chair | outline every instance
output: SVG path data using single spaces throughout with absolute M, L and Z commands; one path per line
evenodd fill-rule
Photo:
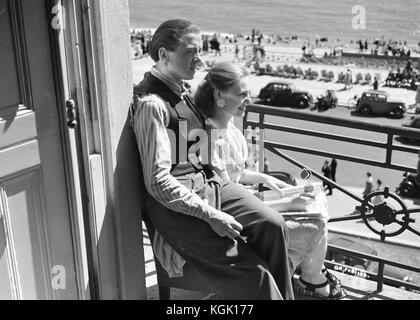
M 208 289 L 208 283 L 206 279 L 199 274 L 191 267 L 187 264 L 184 265 L 183 270 L 183 276 L 181 277 L 170 278 L 167 273 L 163 268 L 158 260 L 155 256 L 154 256 L 159 294 L 159 300 L 170 300 L 170 289 L 175 288 L 210 293 Z M 143 220 L 146 226 L 147 231 L 149 235 L 151 243 L 153 243 L 154 233 L 155 235 L 155 229 L 148 217 L 147 213 L 143 212 Z

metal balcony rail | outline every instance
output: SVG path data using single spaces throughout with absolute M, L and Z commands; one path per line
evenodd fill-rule
M 386 237 L 395 236 L 407 230 L 419 236 L 420 232 L 408 225 L 415 220 L 409 216 L 414 213 L 420 213 L 420 208 L 408 209 L 399 197 L 389 192 L 387 186 L 383 192 L 376 192 L 372 193 L 364 199 L 339 185 L 316 171 L 284 153 L 284 150 L 338 159 L 395 170 L 416 173 L 417 168 L 393 163 L 392 156 L 395 151 L 399 151 L 420 155 L 419 148 L 398 145 L 394 145 L 394 136 L 403 136 L 413 138 L 419 138 L 420 134 L 417 129 L 407 128 L 401 128 L 379 124 L 374 124 L 356 120 L 343 119 L 324 115 L 312 114 L 302 111 L 289 110 L 281 108 L 251 104 L 247 108 L 243 121 L 243 129 L 246 136 L 251 131 L 253 144 L 259 144 L 259 156 L 260 172 L 263 168 L 264 152 L 267 150 L 300 168 L 310 170 L 314 176 L 327 183 L 348 196 L 360 202 L 359 214 L 329 219 L 329 223 L 341 221 L 362 219 L 368 228 L 380 236 L 381 241 L 385 242 Z M 378 148 L 385 151 L 385 159 L 375 160 L 319 150 L 309 147 L 294 146 L 289 144 L 269 141 L 265 139 L 265 129 L 276 131 L 292 133 L 361 145 Z M 344 135 L 299 128 L 286 125 L 279 125 L 265 122 L 266 116 L 274 116 L 324 124 L 341 127 L 368 131 L 386 135 L 386 142 L 375 141 L 367 139 L 362 139 Z M 382 290 L 384 281 L 395 286 L 403 286 L 408 289 L 419 290 L 418 286 L 384 276 L 384 269 L 385 265 L 396 267 L 420 273 L 420 269 L 374 256 L 336 246 L 329 245 L 330 250 L 337 250 L 348 255 L 360 257 L 379 263 L 377 275 L 367 271 L 364 274 L 366 278 L 377 282 L 378 291 Z M 370 200 L 377 195 L 382 195 L 386 200 L 389 196 L 399 203 L 401 210 L 396 211 L 386 205 L 373 205 Z M 401 227 L 396 231 L 388 233 L 383 229 L 379 231 L 368 222 L 373 218 L 384 226 L 395 223 Z M 353 268 L 349 268 L 341 265 L 341 272 L 356 275 Z M 332 268 L 340 266 L 340 264 L 326 261 L 328 267 Z M 249 119 L 250 114 L 257 115 L 258 120 L 254 121 Z M 400 221 L 395 217 L 399 215 L 404 215 Z
M 373 281 L 377 283 L 377 291 L 381 291 L 384 283 L 397 287 L 403 287 L 408 290 L 414 290 L 420 293 L 420 285 L 416 285 L 405 281 L 385 276 L 384 274 L 385 266 L 390 266 L 395 267 L 409 271 L 415 272 L 420 274 L 420 268 L 415 267 L 392 261 L 373 255 L 359 252 L 335 245 L 328 245 L 328 250 L 339 252 L 345 254 L 350 257 L 357 257 L 378 263 L 377 273 L 373 273 L 372 271 L 364 270 L 355 267 L 351 267 L 332 261 L 326 260 L 325 263 L 326 267 L 335 270 L 351 275 Z

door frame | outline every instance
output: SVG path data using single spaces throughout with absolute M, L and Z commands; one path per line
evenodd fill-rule
M 71 221 L 78 283 L 90 289 L 80 293 L 81 299 L 146 299 L 144 258 L 141 225 L 141 205 L 139 198 L 139 183 L 133 176 L 133 171 L 138 168 L 126 159 L 134 157 L 132 141 L 128 138 L 126 116 L 132 93 L 132 82 L 131 67 L 128 0 L 44 0 L 50 21 L 57 16 L 57 9 L 52 13 L 52 6 L 64 6 L 63 26 L 57 29 L 50 28 L 57 78 L 57 103 L 60 107 L 60 124 L 63 134 L 70 205 L 72 217 Z M 77 108 L 77 126 L 74 130 L 67 127 L 65 103 L 69 98 L 73 99 Z
M 90 240 L 88 226 L 89 221 L 87 213 L 88 211 L 88 202 L 86 186 L 84 179 L 85 168 L 83 164 L 83 148 L 81 142 L 80 134 L 77 129 L 70 129 L 67 125 L 67 118 L 66 101 L 72 98 L 71 92 L 75 90 L 74 86 L 69 81 L 74 59 L 71 54 L 68 54 L 65 42 L 65 37 L 70 35 L 71 31 L 64 28 L 71 19 L 72 13 L 64 11 L 58 11 L 52 8 L 58 8 L 62 5 L 61 1 L 49 0 L 44 0 L 45 11 L 47 20 L 51 23 L 49 30 L 49 34 L 56 96 L 58 111 L 60 133 L 63 150 L 63 159 L 65 171 L 67 193 L 70 216 L 70 226 L 72 238 L 77 286 L 79 299 L 95 299 L 97 295 L 95 276 L 95 272 L 93 270 L 92 253 L 90 249 Z M 58 17 L 60 14 L 62 28 L 54 28 L 52 24 L 54 18 Z

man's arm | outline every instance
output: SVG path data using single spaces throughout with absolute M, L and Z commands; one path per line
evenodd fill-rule
M 204 202 L 198 195 L 181 184 L 170 172 L 172 166 L 171 149 L 171 143 L 166 129 L 166 125 L 169 121 L 169 114 L 164 103 L 158 97 L 151 95 L 140 100 L 133 116 L 133 127 L 137 142 L 141 159 L 145 185 L 149 193 L 161 204 L 171 210 L 199 218 L 209 223 L 213 230 L 221 236 L 227 236 L 234 238 L 239 235 L 239 231 L 242 230 L 242 226 L 231 216 L 212 207 Z
M 164 103 L 154 96 L 149 96 L 140 100 L 137 108 L 133 116 L 133 127 L 137 142 L 141 159 L 142 166 L 145 185 L 149 193 L 159 202 L 166 207 L 171 210 L 201 218 L 208 216 L 209 207 L 198 195 L 192 192 L 184 186 L 174 177 L 170 173 L 172 165 L 171 152 L 171 143 L 166 129 L 166 125 L 169 121 L 169 114 Z

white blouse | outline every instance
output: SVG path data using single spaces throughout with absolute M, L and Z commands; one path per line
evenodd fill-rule
M 221 171 L 226 171 L 231 181 L 238 183 L 241 175 L 245 168 L 245 163 L 248 158 L 248 149 L 247 142 L 241 131 L 234 125 L 233 120 L 229 121 L 228 125 L 226 129 L 220 129 L 211 119 L 207 119 L 208 125 L 211 130 L 211 164 L 217 169 Z

